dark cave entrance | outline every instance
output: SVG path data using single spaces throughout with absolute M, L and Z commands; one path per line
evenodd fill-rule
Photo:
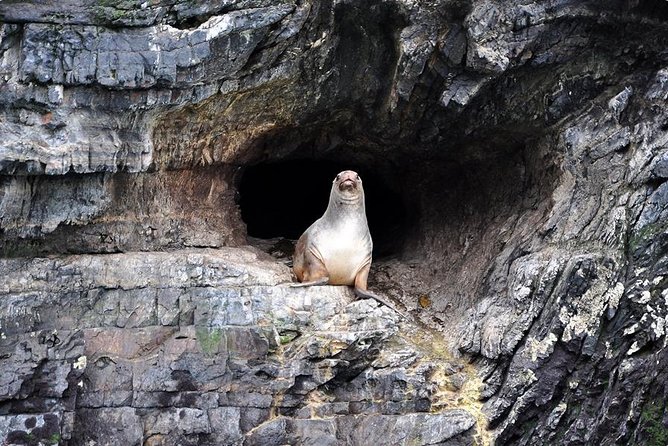
M 346 146 L 339 147 L 334 158 L 328 158 L 327 150 L 315 148 L 308 152 L 291 138 L 282 139 L 280 135 L 272 139 L 272 148 L 277 158 L 243 166 L 235 181 L 242 223 L 247 227 L 248 243 L 283 261 L 290 259 L 293 247 L 287 240 L 296 240 L 310 224 L 322 215 L 327 206 L 332 180 L 339 171 L 350 169 L 357 171 L 363 178 L 369 225 L 374 244 L 374 259 L 369 277 L 369 288 L 402 303 L 405 308 L 414 310 L 422 322 L 440 330 L 452 330 L 452 336 L 458 336 L 459 325 L 447 321 L 464 321 L 467 313 L 483 296 L 493 292 L 503 293 L 503 281 L 493 277 L 496 259 L 521 256 L 526 252 L 533 233 L 542 227 L 551 206 L 551 197 L 558 171 L 547 145 L 519 142 L 487 141 L 467 145 L 442 157 L 413 156 L 410 151 L 382 151 Z M 280 149 L 297 146 L 292 151 Z M 311 148 L 317 144 L 303 144 Z
M 336 161 L 305 159 L 293 159 L 256 164 L 245 168 L 238 186 L 241 214 L 250 237 L 262 239 L 283 238 L 295 240 L 318 218 L 322 215 L 327 207 L 332 180 L 339 171 L 350 169 L 359 173 L 364 184 L 367 217 L 374 244 L 374 257 L 385 257 L 400 254 L 402 250 L 408 223 L 406 206 L 399 182 L 391 180 L 398 177 L 374 167 Z
M 490 260 L 501 245 L 499 240 L 507 225 L 526 212 L 548 206 L 552 174 L 542 167 L 547 164 L 540 151 L 528 150 L 523 144 L 502 146 L 491 144 L 477 148 L 478 156 L 435 159 L 419 159 L 400 152 L 389 156 L 343 147 L 333 159 L 314 152 L 307 158 L 299 148 L 297 154 L 244 166 L 236 181 L 241 217 L 251 239 L 269 240 L 278 239 L 296 240 L 326 210 L 332 181 L 338 172 L 348 169 L 355 170 L 363 179 L 366 198 L 366 211 L 374 246 L 375 261 L 394 258 L 405 261 L 433 263 L 433 271 L 448 274 L 448 279 L 459 276 L 462 269 L 478 270 Z M 278 139 L 274 142 L 280 146 L 282 141 Z

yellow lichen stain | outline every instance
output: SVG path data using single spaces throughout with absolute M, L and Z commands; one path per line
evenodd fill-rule
M 466 380 L 460 388 L 453 385 L 451 371 L 447 371 L 447 364 L 440 364 L 436 369 L 431 376 L 432 383 L 436 385 L 435 393 L 432 396 L 432 404 L 431 411 L 437 413 L 444 410 L 463 409 L 472 415 L 476 420 L 474 439 L 477 446 L 489 446 L 493 444 L 493 437 L 490 431 L 487 429 L 488 421 L 482 409 L 481 392 L 484 385 L 473 366 L 468 364 L 460 371 L 466 376 Z
M 338 354 L 342 351 L 348 349 L 350 346 L 350 344 L 344 341 L 333 339 L 331 340 L 322 338 L 320 343 L 315 344 L 308 348 L 312 349 L 311 354 L 317 357 L 325 358 L 329 357 L 333 357 Z
M 462 408 L 464 408 L 476 418 L 476 433 L 473 438 L 478 446 L 491 446 L 494 441 L 493 436 L 488 427 L 488 421 L 486 416 L 483 411 L 483 404 L 481 400 L 481 393 L 484 387 L 484 383 L 477 373 L 473 366 L 468 365 L 465 369 L 468 379 L 459 391 L 460 395 L 458 402 Z
M 464 358 L 455 358 L 450 352 L 447 343 L 440 333 L 422 328 L 418 330 L 405 332 L 401 337 L 403 341 L 411 344 L 421 350 L 422 356 L 412 367 L 416 367 L 425 362 L 432 362 L 436 364 L 430 375 L 430 379 L 435 388 L 432 397 L 431 413 L 436 413 L 446 410 L 461 409 L 467 411 L 476 419 L 474 439 L 476 446 L 491 446 L 494 442 L 493 434 L 488 428 L 488 420 L 483 411 L 483 403 L 481 399 L 481 393 L 484 387 L 484 383 L 478 374 L 475 366 L 466 362 Z M 457 384 L 453 382 L 454 376 L 465 377 L 462 383 Z M 458 371 L 453 374 L 453 364 Z
M 422 294 L 418 299 L 418 302 L 419 306 L 423 309 L 429 308 L 432 304 L 430 296 L 426 294 Z
M 283 401 L 285 397 L 285 393 L 280 392 L 275 394 L 272 400 L 271 404 L 269 408 L 270 412 L 269 415 L 269 420 L 277 418 L 280 414 L 279 410 L 282 406 Z

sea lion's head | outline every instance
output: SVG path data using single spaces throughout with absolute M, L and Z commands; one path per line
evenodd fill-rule
M 355 171 L 347 170 L 339 173 L 335 178 L 333 182 L 333 189 L 338 193 L 336 194 L 347 200 L 355 200 L 363 197 L 364 191 L 363 193 L 362 181 L 359 175 Z

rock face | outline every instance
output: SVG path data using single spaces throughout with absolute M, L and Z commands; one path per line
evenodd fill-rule
M 476 420 L 469 407 L 456 409 L 454 402 L 467 387 L 475 393 L 472 373 L 446 356 L 437 336 L 417 344 L 411 342 L 415 329 L 401 325 L 395 312 L 372 301 L 352 301 L 352 293 L 344 287 L 292 289 L 288 269 L 247 250 L 230 248 L 217 250 L 190 250 L 165 253 L 86 255 L 23 261 L 18 270 L 16 261 L 4 261 L 0 268 L 5 278 L 2 306 L 2 349 L 6 354 L 2 364 L 2 430 L 7 443 L 135 444 L 262 445 L 305 444 L 471 444 Z
M 665 444 L 668 290 L 668 54 L 668 6 L 639 1 L 436 1 L 96 0 L 38 1 L 0 2 L 0 363 L 0 430 L 7 444 L 517 444 Z M 304 223 L 324 209 L 329 181 L 340 167 L 356 169 L 364 178 L 376 255 L 369 283 L 407 309 L 415 320 L 402 322 L 390 309 L 352 300 L 348 291 L 339 288 L 291 289 L 289 271 L 282 262 Z M 266 257 L 249 242 L 279 258 Z

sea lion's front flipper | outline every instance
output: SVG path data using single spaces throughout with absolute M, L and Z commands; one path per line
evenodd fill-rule
M 411 319 L 410 315 L 404 311 L 398 308 L 387 298 L 367 290 L 363 290 L 355 287 L 354 291 L 355 295 L 359 298 L 369 298 L 373 299 L 382 304 L 388 307 L 408 320 Z
M 411 317 L 405 312 L 399 309 L 387 298 L 367 290 L 367 283 L 369 271 L 370 271 L 371 259 L 360 269 L 355 278 L 354 287 L 354 293 L 359 298 L 371 298 L 388 307 L 407 319 Z
M 369 258 L 365 263 L 363 267 L 358 271 L 355 277 L 354 283 L 354 287 L 357 293 L 357 290 L 366 291 L 367 289 L 367 284 L 369 272 L 370 271 L 371 259 Z

